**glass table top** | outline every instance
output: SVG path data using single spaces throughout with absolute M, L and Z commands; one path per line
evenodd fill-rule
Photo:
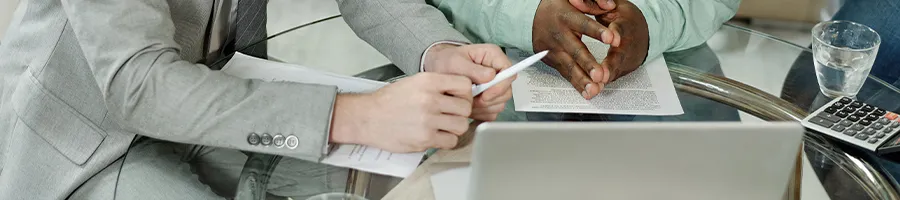
M 725 25 L 705 44 L 689 49 L 664 54 L 682 106 L 685 114 L 675 116 L 645 116 L 516 112 L 511 101 L 498 120 L 505 121 L 733 121 L 751 122 L 772 121 L 794 121 L 804 118 L 807 112 L 817 108 L 830 100 L 819 92 L 813 69 L 813 62 L 809 49 L 758 32 L 732 25 Z M 880 160 L 873 156 L 830 140 L 816 133 L 806 133 L 804 151 L 815 176 L 822 184 L 827 195 L 832 199 L 896 199 L 895 181 L 885 173 L 894 162 Z M 264 198 L 268 192 L 258 190 L 275 187 L 257 179 L 261 177 L 291 177 L 295 174 L 280 174 L 275 169 L 282 165 L 294 162 L 292 158 L 246 152 L 248 162 L 232 163 L 232 168 L 243 168 L 240 181 L 233 183 L 237 198 Z M 861 101 L 878 106 L 890 111 L 900 112 L 900 90 L 870 75 L 857 98 Z M 366 196 L 371 199 L 379 199 L 399 180 L 363 173 L 374 179 L 363 184 Z M 296 36 L 326 28 L 320 25 L 313 25 L 287 32 L 269 39 L 268 44 L 290 44 Z M 343 74 L 365 77 L 384 77 L 400 71 L 388 68 Z M 297 64 L 329 71 L 328 66 L 315 66 L 289 59 L 279 59 L 279 53 L 269 50 L 273 60 Z M 360 187 L 353 179 L 360 173 L 353 171 L 348 179 L 351 185 L 344 189 Z M 301 57 L 316 57 L 317 51 L 299 51 L 306 53 Z M 348 49 L 346 55 L 353 56 L 359 49 Z M 323 188 L 334 182 L 322 181 Z M 336 18 L 327 23 L 338 23 Z M 283 50 L 286 46 L 282 45 L 277 47 Z

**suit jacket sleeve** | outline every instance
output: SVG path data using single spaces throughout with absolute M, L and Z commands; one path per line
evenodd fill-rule
M 116 121 L 128 131 L 155 138 L 177 142 L 222 147 L 281 155 L 313 161 L 319 161 L 325 152 L 336 89 L 332 86 L 278 82 L 268 82 L 240 79 L 184 60 L 178 55 L 182 48 L 175 41 L 175 29 L 166 0 L 137 0 L 133 1 L 111 0 L 63 0 L 63 5 L 69 20 L 109 109 L 108 118 Z M 294 149 L 248 144 L 249 133 L 294 135 L 299 138 L 298 144 Z
M 422 0 L 338 0 L 339 7 L 344 19 L 355 33 L 361 38 L 373 46 L 407 74 L 413 74 L 419 72 L 421 60 L 426 50 L 431 44 L 442 41 L 453 41 L 467 43 L 467 39 L 452 27 L 443 14 L 436 8 L 427 4 Z

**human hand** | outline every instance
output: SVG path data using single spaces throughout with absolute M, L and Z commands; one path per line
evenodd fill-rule
M 458 137 L 467 131 L 469 122 L 467 118 L 472 112 L 472 95 L 471 89 L 472 83 L 468 78 L 461 76 L 432 73 L 421 73 L 386 86 L 371 94 L 341 94 L 336 99 L 332 123 L 331 141 L 338 143 L 347 143 L 368 145 L 394 152 L 420 152 L 430 148 L 452 148 L 457 145 Z
M 432 72 L 464 76 L 470 78 L 474 84 L 481 84 L 489 82 L 495 77 L 498 72 L 506 69 L 512 65 L 507 57 L 498 46 L 490 44 L 479 44 L 458 46 L 450 44 L 440 44 L 431 48 L 426 55 L 424 66 L 426 72 Z M 496 120 L 498 114 L 504 110 L 506 102 L 512 97 L 511 84 L 515 77 L 511 77 L 489 88 L 478 96 L 474 98 L 471 118 L 476 120 L 487 121 L 491 121 Z
M 649 32 L 647 22 L 639 8 L 632 3 L 626 0 L 598 0 L 599 3 L 594 0 L 569 0 L 570 3 L 580 11 L 597 16 L 598 21 L 621 36 L 618 40 L 613 42 L 615 45 L 611 47 L 601 65 L 605 73 L 600 81 L 603 83 L 608 83 L 637 69 L 643 62 L 646 58 L 649 45 Z
M 617 31 L 611 31 L 605 26 L 590 17 L 586 16 L 584 12 L 577 9 L 567 0 L 542 0 L 538 6 L 534 19 L 532 36 L 534 52 L 550 50 L 548 56 L 543 60 L 558 71 L 581 93 L 585 99 L 589 99 L 597 95 L 605 84 L 604 75 L 609 74 L 608 69 L 601 66 L 581 41 L 581 37 L 585 35 L 599 40 L 604 43 L 616 46 L 620 36 Z M 615 5 L 604 4 L 604 8 L 615 7 Z

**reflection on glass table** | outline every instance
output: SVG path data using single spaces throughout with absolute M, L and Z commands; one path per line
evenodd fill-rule
M 736 26 L 726 25 L 721 28 L 716 35 L 705 44 L 694 48 L 664 54 L 681 103 L 686 114 L 674 116 L 645 116 L 516 112 L 510 102 L 506 108 L 499 121 L 735 121 L 751 122 L 774 121 L 797 121 L 830 99 L 820 94 L 817 87 L 810 50 L 772 37 Z M 798 171 L 788 191 L 790 197 L 796 197 L 801 191 L 800 180 L 802 175 L 815 176 L 827 196 L 833 199 L 898 199 L 894 181 L 883 166 L 893 163 L 878 160 L 872 156 L 835 142 L 816 133 L 808 132 L 805 138 L 804 150 L 811 172 Z M 221 168 L 240 168 L 240 180 L 208 180 L 231 186 L 237 199 L 277 199 L 284 196 L 274 194 L 273 189 L 291 189 L 290 185 L 272 185 L 271 178 L 301 178 L 303 174 L 278 170 L 291 163 L 297 163 L 296 159 L 272 155 L 244 152 L 246 162 L 231 163 Z M 391 199 L 406 191 L 389 191 L 401 180 L 348 169 L 332 168 L 327 170 L 344 171 L 346 175 L 339 177 L 326 177 L 320 187 L 329 188 L 341 177 L 346 183 L 340 190 L 364 196 L 370 199 Z M 859 94 L 857 99 L 896 112 L 900 107 L 900 90 L 870 75 Z M 364 72 L 344 74 L 385 81 L 402 77 L 402 72 L 390 64 Z M 292 43 L 291 34 L 321 30 L 319 26 L 313 25 L 271 38 L 268 43 Z M 311 66 L 305 63 L 285 61 L 310 67 L 321 67 L 326 68 L 331 66 Z M 348 48 L 347 52 L 359 52 Z M 314 52 L 306 52 L 312 54 L 307 56 L 316 56 Z M 349 58 L 354 53 L 346 53 Z

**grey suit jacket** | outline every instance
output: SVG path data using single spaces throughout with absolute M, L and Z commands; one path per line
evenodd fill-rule
M 321 158 L 325 150 L 336 88 L 332 86 L 247 80 L 236 78 L 194 63 L 202 58 L 205 31 L 209 21 L 213 0 L 33 0 L 22 2 L 18 9 L 25 9 L 24 14 L 14 19 L 0 49 L 0 199 L 63 199 L 94 174 L 122 156 L 133 138 L 138 135 L 177 142 L 229 148 L 280 155 L 315 161 Z M 294 146 L 251 145 L 247 139 L 253 133 L 299 137 Z
M 344 19 L 356 34 L 383 54 L 406 73 L 411 74 L 419 72 L 421 60 L 427 48 L 434 43 L 442 41 L 469 42 L 461 33 L 454 29 L 442 12 L 433 6 L 426 4 L 425 0 L 337 0 L 339 7 Z

